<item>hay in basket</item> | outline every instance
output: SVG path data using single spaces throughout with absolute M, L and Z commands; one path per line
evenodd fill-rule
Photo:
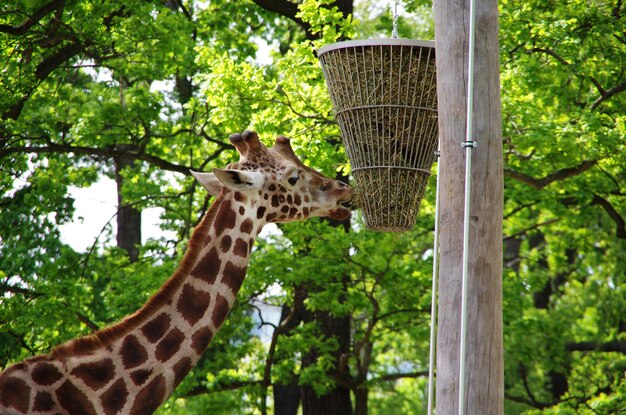
M 362 207 L 366 226 L 371 229 L 382 231 L 405 231 L 413 228 L 434 160 L 438 137 L 435 56 L 434 42 L 420 41 L 394 38 L 340 42 L 322 47 L 318 53 L 355 181 L 356 203 Z

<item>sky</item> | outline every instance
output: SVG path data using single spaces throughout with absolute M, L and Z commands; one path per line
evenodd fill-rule
M 74 199 L 75 212 L 73 217 L 73 221 L 60 226 L 61 240 L 79 252 L 85 252 L 95 241 L 109 222 L 114 236 L 116 231 L 116 220 L 115 216 L 117 205 L 116 184 L 114 180 L 102 176 L 99 181 L 87 188 L 71 187 L 70 194 Z M 162 208 L 147 208 L 142 211 L 142 244 L 150 238 L 167 237 L 174 237 L 174 233 L 163 231 L 158 227 L 159 217 L 163 210 Z

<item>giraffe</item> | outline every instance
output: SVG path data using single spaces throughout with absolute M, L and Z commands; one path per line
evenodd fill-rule
M 210 173 L 191 172 L 200 184 L 216 198 L 192 234 L 184 257 L 176 271 L 139 310 L 115 324 L 90 335 L 78 338 L 53 348 L 50 353 L 29 358 L 8 368 L 0 374 L 0 414 L 82 414 L 151 414 L 162 404 L 197 362 L 226 318 L 245 277 L 253 243 L 264 225 L 271 222 L 289 222 L 316 216 L 344 220 L 350 216 L 350 210 L 343 205 L 352 198 L 352 189 L 343 183 L 326 177 L 303 164 L 293 152 L 288 138 L 279 136 L 273 146 L 269 148 L 262 144 L 256 133 L 247 130 L 241 134 L 234 134 L 229 137 L 240 154 L 240 161 Z

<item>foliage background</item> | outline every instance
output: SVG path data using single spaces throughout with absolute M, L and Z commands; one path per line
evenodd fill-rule
M 393 19 L 388 9 L 369 1 L 173 1 L 10 0 L 0 5 L 0 367 L 47 350 L 52 346 L 115 321 L 139 307 L 175 269 L 191 231 L 211 201 L 188 176 L 188 169 L 205 170 L 226 164 L 237 156 L 226 138 L 231 132 L 255 128 L 268 144 L 278 134 L 292 136 L 298 155 L 327 174 L 342 176 L 349 172 L 314 48 L 341 38 L 387 36 Z M 506 414 L 612 414 L 626 412 L 625 238 L 626 34 L 626 5 L 621 1 L 516 2 L 500 1 L 501 73 L 505 156 L 504 291 Z M 365 232 L 356 216 L 349 232 L 319 220 L 286 226 L 257 243 L 247 281 L 227 322 L 198 365 L 161 410 L 161 414 L 204 413 L 253 414 L 312 408 L 326 403 L 356 413 L 424 413 L 428 349 L 434 186 L 430 186 L 414 231 L 402 235 Z M 116 181 L 120 208 L 115 232 L 111 223 L 85 252 L 77 252 L 62 242 L 58 227 L 73 219 L 72 187 L 88 187 L 104 175 Z M 400 36 L 432 39 L 431 6 L 422 0 L 401 2 Z M 142 209 L 163 207 L 160 226 L 172 238 L 156 238 L 137 246 Z M 259 44 L 267 44 L 271 58 L 259 64 Z M 269 328 L 271 341 L 261 341 L 259 327 Z

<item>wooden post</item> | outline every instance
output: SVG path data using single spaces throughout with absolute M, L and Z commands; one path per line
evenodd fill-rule
M 478 143 L 472 154 L 472 192 L 470 214 L 469 270 L 468 275 L 466 368 L 465 402 L 466 415 L 503 415 L 502 266 L 502 225 L 503 191 L 501 119 L 499 72 L 498 11 L 497 0 L 474 0 L 476 13 L 473 119 L 474 130 L 473 139 Z M 465 151 L 461 144 L 465 141 L 467 88 L 468 36 L 470 0 L 434 0 L 434 8 L 437 67 L 439 130 L 441 152 L 439 170 L 441 177 L 440 206 L 440 268 L 438 340 L 436 372 L 436 415 L 458 415 L 460 326 L 464 191 Z

